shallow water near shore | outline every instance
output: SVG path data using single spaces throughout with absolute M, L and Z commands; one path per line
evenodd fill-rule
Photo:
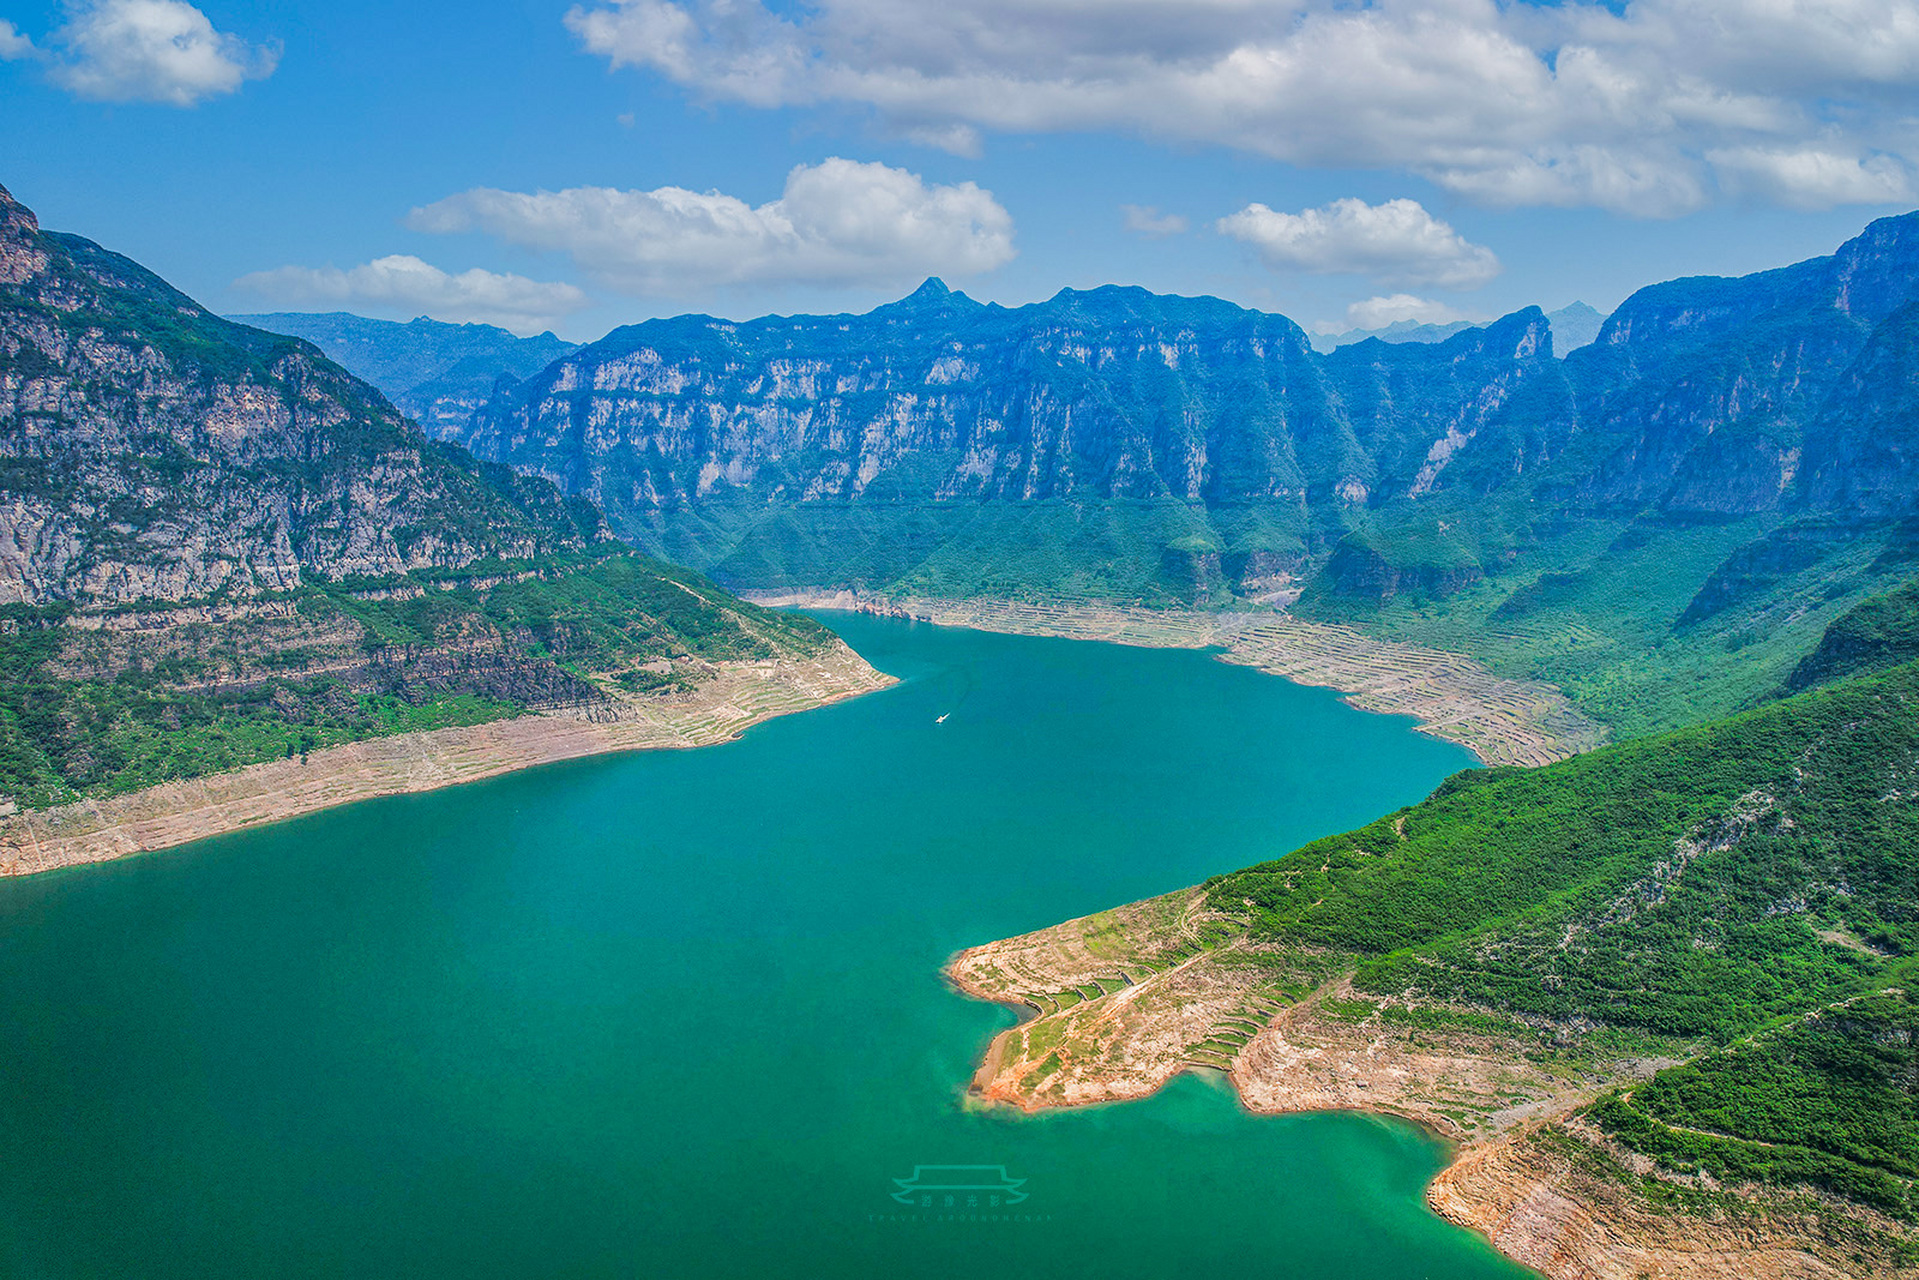
M 1201 654 L 997 635 L 834 613 L 823 616 L 899 687 L 762 726 L 724 747 L 579 760 L 431 793 L 373 801 L 154 855 L 0 884 L 0 1170 L 0 1272 L 31 1277 L 753 1277 L 1202 1276 L 1463 1280 L 1528 1274 L 1424 1210 L 1420 1191 L 1446 1153 L 1412 1126 L 1357 1115 L 1251 1117 L 1218 1078 L 1181 1077 L 1151 1100 L 1027 1116 L 969 1105 L 963 1091 L 985 1042 L 1013 1016 L 947 989 L 938 968 L 953 950 L 1194 883 L 1414 801 L 1471 758 L 1411 725 Z M 975 1166 L 979 1189 L 894 1201 L 919 1166 Z

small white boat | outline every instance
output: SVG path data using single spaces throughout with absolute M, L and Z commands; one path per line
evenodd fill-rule
M 950 712 L 943 714 L 936 719 L 936 724 L 943 724 L 951 714 Z

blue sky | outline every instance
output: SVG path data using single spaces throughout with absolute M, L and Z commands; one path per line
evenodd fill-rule
M 1829 251 L 1872 218 L 1918 205 L 1907 155 L 1919 157 L 1919 12 L 1910 0 L 1637 0 L 1631 5 L 1496 6 L 1484 0 L 965 0 L 834 0 L 763 8 L 754 0 L 588 0 L 584 3 L 244 3 L 106 0 L 67 4 L 0 2 L 0 179 L 52 228 L 75 231 L 135 257 L 220 311 L 353 309 L 364 314 L 489 320 L 589 339 L 620 323 L 660 314 L 865 309 L 936 273 L 975 296 L 1011 305 L 1106 282 L 1222 296 L 1329 329 L 1367 318 L 1483 316 L 1583 299 L 1607 310 L 1638 286 L 1680 274 L 1742 273 Z

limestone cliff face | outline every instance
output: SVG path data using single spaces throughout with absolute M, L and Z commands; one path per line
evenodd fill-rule
M 305 579 L 384 575 L 493 557 L 530 557 L 600 538 L 598 515 L 562 499 L 550 486 L 478 464 L 461 450 L 429 441 L 381 397 L 305 344 L 219 320 L 138 265 L 80 238 L 41 231 L 32 213 L 0 188 L 0 603 L 112 604 L 184 600 L 222 592 L 244 595 L 297 586 Z
M 1899 309 L 1919 284 L 1919 217 L 1881 219 L 1834 255 L 1739 279 L 1683 279 L 1639 291 L 1609 318 L 1596 343 L 1567 362 L 1580 389 L 1582 427 L 1606 445 L 1607 453 L 1577 487 L 1582 501 L 1613 506 L 1652 503 L 1675 513 L 1730 515 L 1809 505 L 1850 510 L 1831 490 L 1799 487 L 1802 453 L 1826 453 L 1834 430 L 1861 417 L 1863 390 L 1851 369 Z M 1899 332 L 1895 345 L 1910 353 L 1910 337 Z
M 1904 305 L 1876 326 L 1862 352 L 1829 395 L 1806 439 L 1800 500 L 1808 509 L 1825 512 L 1853 512 L 1864 518 L 1890 519 L 1910 517 L 1919 507 L 1919 367 L 1919 303 Z
M 1220 302 L 1108 287 L 1014 309 L 979 304 L 932 281 L 908 299 L 863 316 L 776 317 L 738 323 L 688 316 L 625 328 L 500 391 L 454 435 L 476 451 L 597 499 L 629 537 L 741 583 L 858 583 L 936 575 L 918 586 L 967 587 L 940 566 L 964 551 L 982 588 L 1101 584 L 1100 567 L 1127 562 L 1178 594 L 1268 586 L 1325 571 L 1340 592 L 1449 591 L 1486 573 L 1488 545 L 1525 536 L 1509 523 L 1529 497 L 1555 511 L 1615 518 L 1729 519 L 1764 513 L 1874 519 L 1899 514 L 1918 477 L 1899 414 L 1914 340 L 1899 317 L 1919 275 L 1919 215 L 1880 220 L 1832 256 L 1741 279 L 1681 279 L 1640 291 L 1613 315 L 1594 344 L 1554 360 L 1549 321 L 1534 308 L 1433 344 L 1357 343 L 1320 355 L 1289 320 Z M 1153 503 L 1180 508 L 1178 518 L 1137 514 Z M 1025 549 L 1043 541 L 1059 549 L 1044 563 Z
M 1046 303 L 1011 310 L 977 303 L 932 281 L 906 300 L 862 316 L 771 318 L 739 324 L 692 316 L 624 328 L 496 396 L 460 437 L 480 455 L 527 469 L 600 501 L 622 531 L 746 582 L 792 558 L 790 544 L 748 555 L 772 510 L 803 523 L 825 509 L 917 514 L 938 544 L 965 513 L 1017 504 L 1063 504 L 1078 513 L 1112 504 L 1176 503 L 1193 517 L 1107 554 L 1164 556 L 1163 577 L 1203 579 L 1226 568 L 1239 583 L 1283 572 L 1335 538 L 1344 512 L 1448 489 L 1454 455 L 1501 422 L 1512 400 L 1536 380 L 1560 381 L 1546 321 L 1535 309 L 1430 348 L 1361 343 L 1323 360 L 1291 321 L 1211 299 L 1168 298 L 1122 287 L 1063 293 Z M 1505 469 L 1538 463 L 1552 445 L 1521 432 L 1502 434 L 1496 447 Z M 685 530 L 705 520 L 717 526 L 688 539 Z
M 1340 465 L 1351 444 L 1296 325 L 1217 302 L 1159 298 L 1138 290 L 1107 289 L 1015 311 L 986 307 L 931 282 L 910 298 L 865 316 L 762 320 L 741 324 L 691 317 L 624 328 L 515 389 L 475 419 L 468 438 L 477 451 L 590 485 L 622 504 L 700 500 L 746 494 L 803 501 L 911 496 L 938 499 L 1152 498 L 1263 500 L 1300 497 L 1311 473 Z

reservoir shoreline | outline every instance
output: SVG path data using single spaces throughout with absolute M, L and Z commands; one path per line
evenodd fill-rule
M 932 982 L 951 948 L 1203 878 L 1225 850 L 1292 845 L 1413 801 L 1471 758 L 1401 718 L 1359 714 L 1331 695 L 1215 661 L 1210 652 L 1085 645 L 847 615 L 830 619 L 863 658 L 901 684 L 708 752 L 663 752 L 518 774 L 397 804 L 348 805 L 102 873 L 20 880 L 7 896 L 9 1131 L 34 1258 L 49 1274 L 121 1273 L 121 1259 L 154 1258 L 167 1277 L 274 1273 L 297 1246 L 310 1271 L 393 1269 L 470 1280 L 547 1268 L 599 1274 L 641 1255 L 662 1274 L 835 1276 L 881 1270 L 930 1280 L 1023 1267 L 1143 1280 L 1270 1257 L 1274 1274 L 1316 1280 L 1423 1274 L 1438 1280 L 1525 1280 L 1523 1271 L 1423 1208 L 1419 1192 L 1446 1156 L 1418 1129 L 1331 1116 L 1278 1125 L 1256 1121 L 1213 1080 L 1176 1081 L 1137 1104 L 1017 1122 L 961 1097 L 977 1055 L 1012 1019 Z M 897 1191 L 927 1161 L 999 1169 L 1031 1190 L 1036 1223 L 900 1222 Z M 82 1235 L 56 1229 L 80 1211 L 100 1227 Z
M 1278 610 L 1208 612 L 1080 603 L 1035 604 L 1016 601 L 877 596 L 851 590 L 742 591 L 742 597 L 769 607 L 843 610 L 985 631 L 1097 641 L 1154 648 L 1223 648 L 1222 661 L 1249 666 L 1303 685 L 1337 689 L 1349 704 L 1369 712 L 1412 716 L 1421 732 L 1464 746 L 1488 766 L 1546 764 L 1602 746 L 1607 731 L 1578 711 L 1560 690 L 1544 683 L 1499 677 L 1465 655 L 1370 637 L 1349 627 L 1309 622 Z
M 735 739 L 748 728 L 773 717 L 813 709 L 895 684 L 840 642 L 820 658 L 721 664 L 692 692 L 626 698 L 613 705 L 532 713 L 486 723 L 388 736 L 317 750 L 302 759 L 282 760 L 43 809 L 17 811 L 0 818 L 0 876 L 23 876 L 150 852 L 359 801 L 458 785 L 529 767 L 613 752 L 703 747 Z
M 842 644 L 820 660 L 724 664 L 690 694 L 625 699 L 612 707 L 537 712 L 484 724 L 389 736 L 313 751 L 305 759 L 268 762 L 128 793 L 0 815 L 0 876 L 26 875 L 156 851 L 357 801 L 456 785 L 546 763 L 622 751 L 697 747 L 730 740 L 759 721 L 873 691 L 894 684 Z M 1462 655 L 1369 638 L 1352 629 L 1305 622 L 1277 611 L 1210 613 L 1082 604 L 1040 605 L 1006 601 L 876 597 L 846 590 L 741 593 L 770 607 L 842 610 L 992 632 L 1088 640 L 1156 648 L 1222 648 L 1221 660 L 1251 666 L 1299 684 L 1333 688 L 1360 710 L 1415 717 L 1420 731 L 1464 746 L 1487 765 L 1546 764 L 1603 744 L 1605 734 L 1550 686 L 1498 677 Z

